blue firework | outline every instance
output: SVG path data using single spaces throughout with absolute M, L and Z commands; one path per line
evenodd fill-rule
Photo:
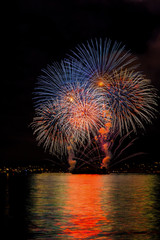
M 82 89 L 83 85 L 87 86 L 87 82 L 84 81 L 85 77 L 84 73 L 79 73 L 76 71 L 74 69 L 71 65 L 72 65 L 72 62 L 70 62 L 66 63 L 62 61 L 59 65 L 59 63 L 52 63 L 51 65 L 47 65 L 47 69 L 42 69 L 42 75 L 38 77 L 38 81 L 37 81 L 34 94 L 34 98 L 35 108 L 40 106 L 41 104 L 54 99 L 60 99 L 62 95 L 66 93 L 67 89 L 74 88 L 77 84 L 77 82 Z
M 104 96 L 107 100 L 108 104 L 110 105 L 110 109 L 112 117 L 112 121 L 114 132 L 117 128 L 120 132 L 120 133 L 132 130 L 137 131 L 137 127 L 145 129 L 144 123 L 151 123 L 153 118 L 156 116 L 157 110 L 156 112 L 157 102 L 157 92 L 151 83 L 151 81 L 141 74 L 137 72 L 132 71 L 128 71 L 128 69 L 123 70 L 118 71 L 120 72 L 114 71 L 112 74 L 112 76 L 104 75 L 99 85 L 96 83 L 97 79 L 92 79 L 94 87 L 104 94 Z
M 109 39 L 105 39 L 104 42 L 101 38 L 99 39 L 91 40 L 83 44 L 77 46 L 70 56 L 70 57 L 73 61 L 73 68 L 77 69 L 77 71 L 84 75 L 86 79 L 99 78 L 103 77 L 104 74 L 107 74 L 112 75 L 113 71 L 118 71 L 122 68 L 128 68 L 128 70 L 135 69 L 139 66 L 135 63 L 136 59 L 130 52 L 125 49 L 125 45 L 120 44 L 122 43 L 114 42 L 114 43 Z M 67 58 L 65 62 L 68 62 Z

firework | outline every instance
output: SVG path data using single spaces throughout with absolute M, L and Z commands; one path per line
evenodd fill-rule
M 72 62 L 64 63 L 62 60 L 61 64 L 57 63 L 52 63 L 51 65 L 47 65 L 47 69 L 42 69 L 43 74 L 42 75 L 38 77 L 38 80 L 36 84 L 34 95 L 34 102 L 35 108 L 39 108 L 42 104 L 47 102 L 51 100 L 59 99 L 68 92 L 69 94 L 70 88 L 74 88 L 74 86 L 78 83 L 81 88 L 85 83 L 84 84 L 85 76 L 83 73 L 78 73 L 78 71 L 75 71 L 71 65 Z M 78 67 L 78 62 L 77 65 Z
M 37 141 L 44 146 L 45 149 L 49 149 L 49 152 L 57 155 L 66 153 L 67 152 L 73 156 L 72 152 L 78 147 L 86 142 L 91 142 L 91 137 L 96 136 L 100 128 L 105 127 L 105 125 L 110 119 L 107 108 L 109 107 L 108 104 L 104 104 L 104 99 L 103 94 L 82 81 L 82 76 L 77 75 L 70 67 L 70 64 L 66 66 L 62 64 L 62 68 L 56 69 L 53 75 L 53 70 L 49 71 L 53 67 L 48 67 L 48 71 L 45 71 L 46 75 L 40 78 L 40 87 L 37 87 L 38 92 L 36 98 L 36 115 L 33 121 L 32 126 L 37 137 Z
M 49 152 L 58 156 L 68 155 L 68 162 L 72 171 L 76 164 L 76 152 L 80 149 L 88 149 L 93 145 L 100 146 L 100 151 L 102 151 L 104 156 L 101 162 L 101 167 L 107 168 L 112 155 L 111 152 L 111 147 L 116 131 L 122 135 L 132 131 L 137 132 L 138 127 L 145 128 L 144 122 L 150 123 L 155 116 L 156 112 L 157 99 L 156 90 L 151 84 L 150 80 L 146 79 L 140 72 L 136 72 L 137 65 L 135 63 L 135 59 L 130 52 L 125 50 L 125 47 L 116 42 L 113 45 L 109 39 L 104 41 L 100 40 L 91 41 L 84 45 L 79 45 L 69 58 L 60 64 L 54 63 L 43 70 L 43 75 L 39 77 L 35 91 L 34 101 L 35 105 L 35 115 L 32 125 L 39 145 L 43 144 L 45 150 L 49 149 Z
M 121 43 L 113 43 L 109 40 L 96 39 L 78 46 L 72 53 L 71 59 L 74 60 L 72 64 L 74 69 L 78 72 L 82 72 L 84 79 L 88 81 L 92 87 L 99 90 L 100 94 L 104 94 L 104 96 L 111 112 L 112 120 L 112 128 L 113 132 L 118 130 L 122 136 L 122 134 L 131 130 L 137 131 L 137 127 L 144 128 L 144 122 L 150 123 L 155 116 L 156 112 L 155 110 L 157 105 L 157 96 L 155 88 L 151 85 L 151 81 L 145 78 L 145 76 L 135 70 L 138 66 L 135 62 L 136 58 L 132 56 L 130 52 L 125 50 L 125 46 L 122 46 Z
M 102 84 L 101 79 L 105 74 L 112 75 L 113 71 L 118 71 L 122 68 L 126 68 L 129 70 L 133 69 L 132 70 L 137 68 L 136 59 L 130 52 L 125 50 L 125 46 L 120 43 L 116 42 L 113 43 L 110 39 L 104 39 L 106 40 L 98 39 L 100 40 L 94 39 L 96 40 L 91 40 L 83 44 L 77 46 L 75 51 L 72 51 L 72 56 L 71 54 L 69 58 L 73 60 L 72 64 L 75 69 L 86 77 L 84 78 L 92 81 L 92 78 L 96 78 L 99 79 L 99 83 Z M 65 62 L 68 62 L 67 58 Z
M 41 106 L 41 107 L 37 108 L 35 112 L 35 116 L 31 125 L 32 125 L 33 130 L 39 145 L 43 144 L 43 146 L 45 150 L 49 149 L 49 152 L 52 153 L 56 154 L 58 156 L 61 154 L 66 153 L 67 149 L 67 137 L 64 131 L 61 130 L 61 124 L 59 120 L 61 110 L 60 107 L 58 100 L 54 100 L 56 101 L 49 101 Z
M 112 77 L 107 74 L 102 77 L 100 84 L 96 83 L 97 79 L 92 79 L 94 87 L 98 89 L 102 93 L 106 96 L 107 102 L 109 102 L 110 109 L 112 117 L 112 128 L 115 130 L 119 130 L 121 134 L 124 132 L 129 132 L 132 128 L 136 132 L 138 128 L 144 128 L 144 122 L 151 123 L 153 118 L 154 118 L 156 113 L 157 99 L 156 89 L 151 85 L 151 81 L 145 78 L 145 76 L 139 73 L 132 71 L 131 72 L 126 69 L 118 72 L 116 71 L 113 72 Z

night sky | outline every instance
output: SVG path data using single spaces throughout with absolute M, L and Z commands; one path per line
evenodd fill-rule
M 15 3 L 15 10 L 14 19 L 10 19 L 10 27 L 8 30 L 11 47 L 13 51 L 13 55 L 7 58 L 7 64 L 8 72 L 3 80 L 2 95 L 2 103 L 5 107 L 1 114 L 2 118 L 1 131 L 3 141 L 1 145 L 1 165 L 11 166 L 15 164 L 22 165 L 39 162 L 41 160 L 49 157 L 49 155 L 44 153 L 42 148 L 38 147 L 29 125 L 32 121 L 34 113 L 33 106 L 32 95 L 37 77 L 41 74 L 41 69 L 55 61 L 59 61 L 65 57 L 68 52 L 78 44 L 87 40 L 97 37 L 108 38 L 119 41 L 126 45 L 126 49 L 131 49 L 132 53 L 138 57 L 141 64 L 140 68 L 152 82 L 155 87 L 160 89 L 160 0 L 153 0 L 74 0 L 70 1 L 60 0 L 20 0 Z M 159 152 L 159 144 L 160 134 L 159 117 L 153 122 L 153 126 L 148 126 L 145 135 L 141 137 L 138 144 L 144 151 L 148 152 L 152 155 L 154 161 Z M 13 68 L 13 73 L 11 70 L 10 64 Z

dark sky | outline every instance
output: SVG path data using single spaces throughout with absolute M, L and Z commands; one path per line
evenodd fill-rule
M 4 81 L 4 91 L 2 100 L 5 105 L 4 111 L 2 113 L 2 135 L 3 143 L 1 146 L 1 163 L 6 165 L 13 163 L 30 163 L 49 156 L 44 154 L 42 148 L 37 147 L 35 139 L 32 135 L 32 131 L 29 127 L 33 117 L 33 112 L 32 93 L 37 76 L 41 74 L 41 69 L 53 61 L 59 61 L 65 57 L 67 53 L 79 43 L 95 37 L 106 37 L 111 39 L 120 41 L 138 57 L 143 71 L 156 87 L 160 90 L 160 0 L 74 0 L 70 1 L 60 0 L 18 0 L 15 6 L 16 8 L 15 17 L 10 19 L 11 25 L 9 29 L 9 34 L 11 42 L 11 47 L 14 52 L 11 63 L 8 58 L 8 64 L 12 64 L 14 68 L 13 74 Z M 159 122 L 159 118 L 153 122 L 153 126 L 148 126 L 145 139 L 142 145 L 155 156 L 158 152 L 160 131 Z

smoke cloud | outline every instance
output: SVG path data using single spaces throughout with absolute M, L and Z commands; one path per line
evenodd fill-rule
M 105 154 L 105 156 L 102 161 L 101 166 L 102 169 L 103 167 L 107 169 L 108 168 L 108 164 L 109 164 L 111 158 L 111 154 L 109 150 L 108 149 L 108 143 L 104 143 L 102 147 Z
M 73 160 L 74 156 L 74 154 L 72 149 L 69 145 L 67 149 L 68 149 L 68 162 L 70 166 L 68 170 L 71 172 L 74 170 L 76 164 L 76 160 Z

